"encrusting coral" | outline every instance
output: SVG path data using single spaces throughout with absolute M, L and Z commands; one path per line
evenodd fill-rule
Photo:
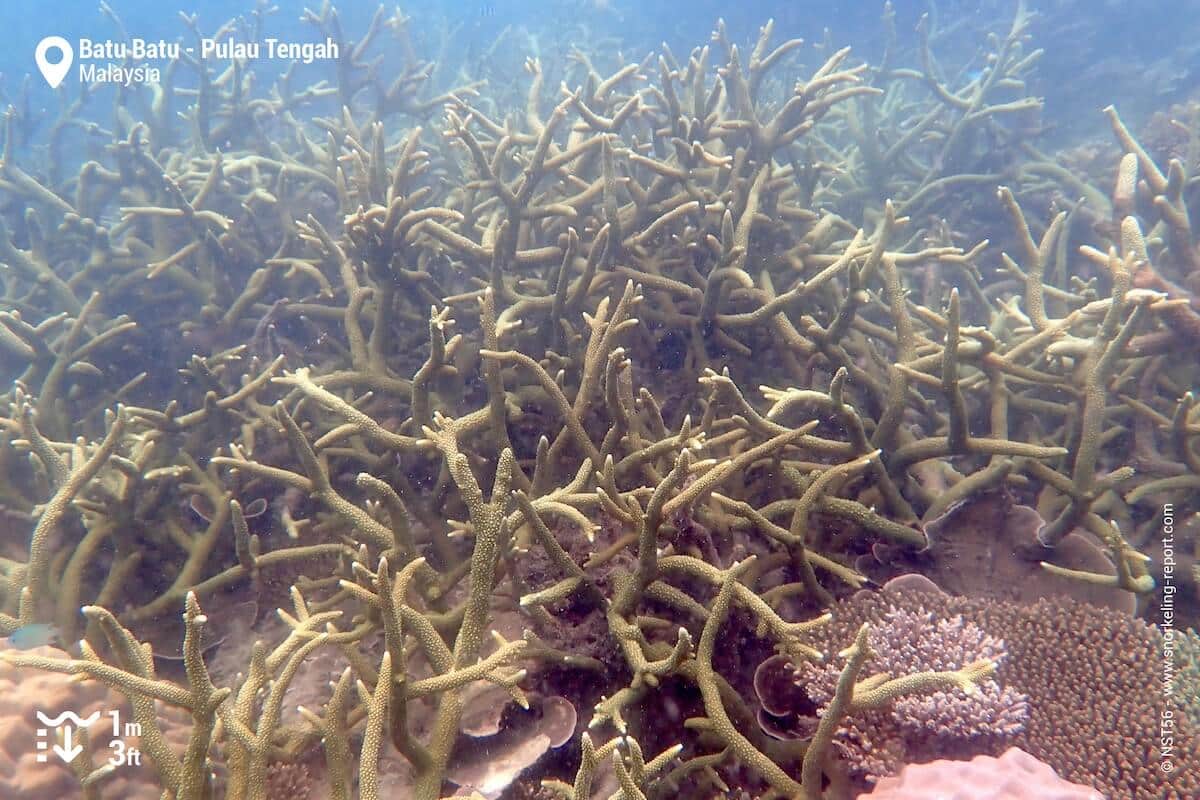
M 188 59 L 155 88 L 118 95 L 111 131 L 89 122 L 65 89 L 56 146 L 95 154 L 66 179 L 18 145 L 32 121 L 16 106 L 7 114 L 0 187 L 29 210 L 0 212 L 0 364 L 16 378 L 0 422 L 0 510 L 27 543 L 0 554 L 0 634 L 52 622 L 73 645 L 69 654 L 3 651 L 7 664 L 88 678 L 124 695 L 163 798 L 265 800 L 275 786 L 320 784 L 333 800 L 504 793 L 464 760 L 466 707 L 484 686 L 537 719 L 555 707 L 576 724 L 561 747 L 541 747 L 513 790 L 579 800 L 741 792 L 813 800 L 844 796 L 839 732 L 874 713 L 904 726 L 938 703 L 967 716 L 997 701 L 997 730 L 1071 779 L 1132 797 L 1195 796 L 1195 758 L 1154 776 L 1082 721 L 1063 738 L 1048 731 L 1035 678 L 1054 685 L 1113 660 L 1128 666 L 1151 658 L 1156 639 L 1126 614 L 1044 600 L 1027 608 L 980 600 L 941 600 L 937 617 L 979 651 L 961 663 L 886 660 L 887 625 L 911 629 L 933 605 L 890 620 L 844 597 L 875 585 L 851 565 L 876 551 L 912 555 L 928 546 L 925 525 L 987 490 L 1013 492 L 1046 522 L 1017 557 L 1065 578 L 1143 597 L 1156 587 L 1139 544 L 1156 525 L 1151 499 L 1200 484 L 1194 364 L 1168 358 L 1173 341 L 1200 342 L 1183 279 L 1200 271 L 1183 164 L 1157 165 L 1110 111 L 1124 158 L 1115 191 L 1096 188 L 1015 139 L 1012 129 L 1040 106 L 1023 83 L 1036 62 L 1023 3 L 1007 29 L 988 39 L 990 69 L 957 83 L 942 76 L 928 19 L 908 50 L 893 29 L 881 64 L 828 48 L 818 55 L 795 39 L 775 45 L 773 22 L 745 49 L 719 22 L 710 45 L 624 64 L 607 49 L 530 57 L 517 75 L 458 56 L 449 30 L 437 61 L 421 61 L 408 16 L 378 12 L 354 40 L 329 1 L 303 19 L 341 46 L 333 74 L 300 89 L 301 64 L 276 77 L 265 64 Z M 819 715 L 798 739 L 779 740 L 759 727 L 752 675 L 772 655 L 824 686 Z M 245 599 L 277 614 L 256 627 L 236 673 L 211 669 L 241 643 L 205 637 L 205 611 Z M 1079 208 L 1038 220 L 1049 191 L 1088 198 L 1087 213 L 1109 220 L 1079 251 Z M 181 614 L 182 664 L 165 660 L 134 633 Z M 83 757 L 72 766 L 88 798 L 118 796 L 112 769 Z M 1074 635 L 1075 652 L 1049 663 L 1013 619 L 1056 641 Z M 164 705 L 187 712 L 187 745 L 174 747 L 160 722 Z M 1098 555 L 1085 570 L 1057 552 L 1081 535 Z M 1077 736 L 1095 751 L 1095 773 L 1069 755 Z M 1096 697 L 1077 695 L 1081 707 L 1053 711 L 1092 719 Z M 1018 692 L 1028 696 L 1030 719 L 1018 733 Z M 265 26 L 273 9 L 260 3 L 248 19 Z M 1108 654 L 1114 628 L 1131 653 Z M 960 719 L 969 740 L 987 720 Z
M 1026 797 L 1047 800 L 1099 800 L 1102 796 L 1093 789 L 1063 780 L 1051 768 L 1018 748 L 1011 748 L 997 758 L 981 755 L 966 761 L 937 761 L 906 766 L 898 777 L 884 779 L 873 791 L 861 796 L 878 800 L 918 800 L 931 797 L 953 797 L 966 800 L 976 797 L 992 800 L 1021 800 Z

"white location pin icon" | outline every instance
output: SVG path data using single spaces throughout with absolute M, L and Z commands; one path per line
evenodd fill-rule
M 38 43 L 35 53 L 35 60 L 40 72 L 52 89 L 57 88 L 62 82 L 68 73 L 73 61 L 73 48 L 67 40 L 60 36 L 47 36 Z M 56 62 L 52 62 L 47 58 L 48 52 L 57 49 L 60 54 L 60 59 Z

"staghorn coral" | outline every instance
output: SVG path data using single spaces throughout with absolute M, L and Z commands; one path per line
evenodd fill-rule
M 611 49 L 528 58 L 519 77 L 486 87 L 477 80 L 500 65 L 420 57 L 410 18 L 380 10 L 356 39 L 328 1 L 303 19 L 342 46 L 331 80 L 300 87 L 299 69 L 188 60 L 156 90 L 119 100 L 112 130 L 85 128 L 106 145 L 70 179 L 40 172 L 13 132 L 29 122 L 10 112 L 0 186 L 30 211 L 2 214 L 0 348 L 16 376 L 0 426 L 0 503 L 26 524 L 25 540 L 0 562 L 0 632 L 49 621 L 83 643 L 72 657 L 7 652 L 5 662 L 95 679 L 127 695 L 166 797 L 268 798 L 272 776 L 322 757 L 332 798 L 443 797 L 465 739 L 464 712 L 481 680 L 519 705 L 564 683 L 588 732 L 571 743 L 573 783 L 547 771 L 545 790 L 567 798 L 730 791 L 810 798 L 836 792 L 831 754 L 843 722 L 896 707 L 916 716 L 947 691 L 990 685 L 992 658 L 894 666 L 895 674 L 863 673 L 883 649 L 871 625 L 850 631 L 820 612 L 870 580 L 848 565 L 878 545 L 910 554 L 929 545 L 923 522 L 981 490 L 1002 487 L 1027 495 L 1047 522 L 1027 557 L 1053 565 L 1078 527 L 1097 536 L 1113 569 L 1058 572 L 1125 592 L 1148 593 L 1154 579 L 1126 536 L 1148 522 L 1140 500 L 1195 481 L 1196 408 L 1184 392 L 1195 365 L 1154 363 L 1186 317 L 1179 298 L 1142 284 L 1147 264 L 1174 275 L 1191 257 L 1181 167 L 1160 183 L 1128 138 L 1170 241 L 1141 235 L 1126 175 L 1111 199 L 1018 147 L 994 118 L 1035 109 L 1022 84 L 1037 58 L 1023 49 L 1031 18 L 1020 5 L 985 74 L 956 87 L 938 77 L 928 26 L 919 33 L 913 69 L 827 49 L 814 66 L 799 39 L 775 45 L 773 22 L 745 49 L 718 23 L 711 46 L 625 64 Z M 755 726 L 749 674 L 773 650 L 800 664 L 844 655 L 817 725 L 792 743 L 771 739 Z M 1021 210 L 1050 186 L 1122 211 L 1120 241 L 1094 240 L 1067 280 L 1069 213 L 1044 225 Z M 235 643 L 205 656 L 205 613 L 227 592 L 279 610 L 237 670 L 209 670 Z M 183 675 L 172 674 L 133 631 L 182 611 Z M 987 223 L 962 211 L 1006 212 L 1007 279 L 983 289 Z M 1141 448 L 1179 466 L 1165 485 L 1125 467 L 1131 427 Z M 166 703 L 192 718 L 185 748 L 171 749 L 155 709 Z M 1005 673 L 1039 666 L 1030 642 L 977 625 L 1010 647 Z M 946 189 L 985 186 L 973 203 L 947 208 Z M 1018 169 L 987 163 L 993 139 Z M 87 122 L 64 93 L 63 125 Z M 1131 628 L 1129 648 L 1150 650 L 1154 641 Z M 1105 752 L 1099 777 L 1110 781 L 1117 757 Z M 185 18 L 188 37 L 204 36 L 199 17 Z M 1102 656 L 1080 641 L 1080 665 Z
M 930 546 L 918 554 L 882 545 L 873 546 L 872 552 L 856 560 L 855 567 L 882 584 L 890 577 L 918 571 L 950 594 L 1002 599 L 1018 602 L 1033 602 L 1040 598 L 1067 595 L 1086 603 L 1106 606 L 1134 613 L 1138 596 L 1118 586 L 1079 581 L 1043 568 L 1038 560 L 1045 555 L 1030 545 L 1046 522 L 1033 508 L 1015 503 L 1011 490 L 1003 488 L 976 494 L 956 502 L 943 513 L 924 522 Z M 1054 555 L 1055 567 L 1110 576 L 1114 571 L 1105 553 L 1089 532 L 1076 530 L 1059 542 Z

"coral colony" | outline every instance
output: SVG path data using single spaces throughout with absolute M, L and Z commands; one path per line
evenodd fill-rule
M 303 16 L 331 60 L 316 84 L 266 50 L 267 7 L 215 31 L 184 15 L 185 54 L 155 86 L 118 90 L 63 84 L 59 116 L 36 130 L 26 96 L 10 82 L 0 175 L 0 364 L 12 379 L 0 412 L 0 634 L 0 714 L 12 721 L 0 774 L 3 797 L 177 798 L 771 798 L 925 797 L 915 785 L 999 785 L 1007 772 L 1028 770 L 1005 797 L 1198 798 L 1200 785 L 1194 692 L 1160 692 L 1164 633 L 1143 620 L 1158 588 L 1162 503 L 1175 502 L 1176 625 L 1195 619 L 1194 533 L 1182 529 L 1199 496 L 1200 242 L 1191 228 L 1200 126 L 1133 133 L 1111 107 L 1091 121 L 1116 136 L 1111 156 L 1041 153 L 1028 139 L 1041 105 L 1026 86 L 1037 61 L 1023 5 L 998 35 L 955 29 L 989 53 L 983 71 L 945 68 L 933 19 L 904 34 L 885 9 L 886 51 L 869 55 L 775 38 L 771 22 L 745 44 L 718 22 L 709 44 L 630 59 L 608 42 L 539 53 L 531 33 L 508 26 L 483 53 L 463 55 L 451 29 L 416 32 L 412 19 L 380 11 L 357 39 L 329 3 Z M 37 704 L 104 713 L 69 764 L 32 764 Z M 141 765 L 111 763 L 110 711 Z M 1179 680 L 1194 683 L 1197 646 L 1177 635 Z M 262 52 L 202 52 L 254 39 Z

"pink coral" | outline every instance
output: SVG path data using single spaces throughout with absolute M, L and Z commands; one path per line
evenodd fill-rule
M 0 798 L 25 798 L 29 800 L 73 800 L 84 797 L 78 779 L 69 766 L 56 756 L 50 754 L 45 762 L 38 761 L 38 739 L 49 742 L 49 737 L 38 736 L 38 730 L 46 727 L 38 722 L 37 711 L 53 716 L 69 709 L 85 719 L 98 712 L 100 718 L 90 727 L 86 750 L 80 757 L 89 757 L 93 766 L 100 766 L 110 757 L 111 723 L 108 713 L 116 709 L 123 719 L 131 719 L 128 704 L 122 695 L 95 681 L 74 679 L 70 676 L 16 667 L 0 660 Z M 151 766 L 129 764 L 116 769 L 98 785 L 95 797 L 106 800 L 153 800 L 162 795 Z M 27 652 L 54 657 L 67 657 L 66 653 L 53 647 L 40 647 Z M 136 738 L 123 738 L 125 749 L 138 746 Z M 0 642 L 0 653 L 10 647 Z
M 882 779 L 872 791 L 859 797 L 875 800 L 970 800 L 1104 800 L 1103 796 L 1093 788 L 1070 782 L 1058 776 L 1050 766 L 1018 748 L 1012 746 L 999 757 L 978 756 L 968 761 L 940 760 L 922 764 L 909 764 L 897 776 Z
M 903 764 L 942 757 L 959 757 L 998 752 L 1008 739 L 1022 730 L 1029 713 L 1026 696 L 990 678 L 982 682 L 970 696 L 959 690 L 933 692 L 902 697 L 888 706 L 856 713 L 842 721 L 834 741 L 852 778 L 870 783 L 896 772 Z M 951 671 L 985 657 L 1002 665 L 1006 655 L 1005 643 L 958 615 L 936 620 L 932 613 L 892 608 L 885 616 L 884 623 L 873 628 L 869 637 L 875 654 L 866 666 L 866 674 L 882 673 L 895 676 L 927 671 Z M 831 701 L 841 667 L 836 664 L 804 664 L 797 670 L 798 682 L 822 712 Z
M 1023 730 L 1005 744 L 1016 745 L 1048 764 L 1067 780 L 1093 786 L 1111 800 L 1195 800 L 1200 797 L 1200 738 L 1187 715 L 1168 698 L 1162 697 L 1159 679 L 1164 638 L 1155 627 L 1116 610 L 1075 602 L 1068 598 L 1043 599 L 1029 605 L 946 595 L 927 579 L 911 575 L 889 582 L 881 591 L 857 593 L 836 605 L 834 620 L 810 633 L 811 645 L 832 654 L 847 646 L 863 622 L 879 627 L 896 607 L 945 619 L 958 615 L 995 637 L 1002 638 L 1009 655 L 997 674 L 1000 681 L 1027 696 L 1029 715 Z M 1176 721 L 1174 771 L 1164 771 L 1156 757 L 1157 733 L 1163 709 L 1171 710 Z M 965 758 L 989 751 L 983 749 L 963 754 L 936 753 L 928 756 L 904 759 L 902 763 L 918 763 L 939 758 Z

